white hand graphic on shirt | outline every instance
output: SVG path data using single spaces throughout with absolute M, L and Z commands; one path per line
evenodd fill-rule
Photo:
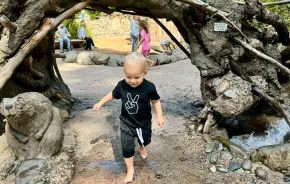
M 139 95 L 136 95 L 134 99 L 134 101 L 130 93 L 127 93 L 127 96 L 128 100 L 125 104 L 125 107 L 129 114 L 137 114 L 138 112 L 138 105 Z

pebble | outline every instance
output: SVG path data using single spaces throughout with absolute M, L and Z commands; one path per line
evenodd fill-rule
M 229 169 L 222 167 L 218 167 L 217 170 L 224 173 L 228 173 L 229 171 Z
M 213 152 L 215 145 L 214 143 L 207 143 L 205 146 L 205 152 L 208 153 L 209 153 Z
M 284 179 L 285 182 L 290 182 L 290 177 L 285 176 Z
M 252 162 L 249 160 L 244 160 L 242 163 L 242 168 L 245 170 L 251 170 L 252 168 Z
M 209 134 L 202 134 L 202 139 L 206 142 L 213 142 L 213 140 Z
M 228 98 L 233 98 L 233 91 L 231 90 L 227 90 L 223 93 L 224 95 L 225 96 Z
M 229 170 L 232 171 L 233 171 L 237 170 L 241 168 L 241 164 L 237 162 L 230 162 L 229 166 Z
M 255 171 L 255 175 L 259 178 L 263 180 L 266 180 L 267 176 L 267 174 L 266 170 L 262 169 L 264 168 L 258 167 L 257 167 Z
M 220 155 L 221 154 L 217 151 L 215 151 L 211 153 L 210 162 L 211 164 L 215 164 L 217 162 Z
M 211 172 L 214 173 L 218 170 L 217 169 L 215 166 L 212 166 L 210 169 Z
M 194 125 L 190 125 L 189 128 L 190 130 L 194 131 L 196 126 Z

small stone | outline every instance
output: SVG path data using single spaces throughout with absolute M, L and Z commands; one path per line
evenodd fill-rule
M 267 174 L 266 170 L 262 169 L 264 168 L 258 167 L 257 167 L 255 171 L 255 175 L 259 178 L 263 180 L 266 180 L 267 176 Z
M 290 182 L 290 177 L 285 176 L 284 179 L 285 182 Z
M 205 147 L 205 151 L 206 153 L 210 153 L 214 150 L 215 144 L 211 142 L 211 143 L 206 144 Z
M 202 132 L 204 125 L 202 124 L 201 123 L 198 127 L 197 131 L 200 132 Z
M 215 164 L 217 162 L 220 155 L 221 154 L 217 151 L 215 151 L 211 153 L 210 162 L 211 164 Z
M 212 166 L 210 169 L 211 172 L 214 173 L 218 170 L 217 169 L 215 166 Z
M 229 166 L 229 170 L 232 171 L 233 171 L 237 170 L 241 168 L 241 164 L 237 162 L 230 162 Z
M 189 128 L 190 130 L 194 131 L 196 126 L 194 125 L 190 125 Z
M 68 111 L 64 110 L 60 110 L 60 114 L 63 120 L 66 121 L 69 119 L 69 115 Z
M 217 170 L 224 173 L 228 173 L 229 171 L 230 170 L 221 166 L 217 168 Z
M 213 142 L 213 140 L 209 134 L 202 134 L 202 139 L 206 142 Z
M 227 90 L 222 94 L 228 98 L 233 98 L 233 91 L 231 90 Z
M 245 170 L 251 170 L 252 168 L 252 162 L 249 160 L 244 160 L 242 163 L 242 168 Z

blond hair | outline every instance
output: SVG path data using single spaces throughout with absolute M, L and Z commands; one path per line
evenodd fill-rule
M 131 66 L 133 65 L 140 64 L 144 66 L 144 70 L 146 70 L 148 68 L 148 64 L 146 58 L 141 54 L 137 52 L 133 52 L 133 53 L 127 55 L 124 60 L 124 65 L 127 64 Z

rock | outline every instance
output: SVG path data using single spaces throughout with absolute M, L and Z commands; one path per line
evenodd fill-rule
M 252 162 L 249 160 L 244 160 L 242 163 L 242 168 L 245 170 L 251 170 L 252 168 Z
M 12 98 L 4 98 L 0 106 L 0 113 L 5 116 L 7 121 L 6 126 L 6 138 L 10 149 L 19 160 L 23 160 L 37 158 L 43 158 L 41 159 L 49 158 L 60 150 L 63 140 L 63 131 L 62 126 L 63 120 L 60 115 L 59 109 L 53 106 L 51 101 L 41 93 L 33 92 L 26 93 L 22 93 Z M 14 131 L 9 127 L 14 127 Z
M 221 166 L 217 168 L 217 170 L 224 173 L 228 173 L 229 171 L 230 170 Z
M 233 91 L 231 90 L 227 90 L 222 94 L 228 98 L 233 98 Z
M 147 56 L 147 58 L 153 61 L 157 64 L 157 59 L 158 61 L 157 55 L 151 55 Z
M 66 58 L 63 60 L 67 63 L 76 63 L 77 62 L 77 58 L 78 56 L 76 52 L 74 51 L 70 51 L 66 53 Z
M 97 65 L 106 65 L 108 62 L 110 55 L 105 53 L 97 52 L 90 52 L 91 54 L 91 58 L 93 62 Z
M 217 170 L 218 169 L 214 166 L 212 166 L 209 170 L 213 173 L 215 173 Z
M 77 59 L 77 64 L 84 65 L 95 65 L 95 64 L 92 59 L 91 52 L 82 52 L 78 54 Z
M 284 179 L 285 182 L 290 182 L 290 177 L 285 176 Z
M 156 56 L 157 58 L 157 63 L 155 64 L 159 65 L 172 63 L 171 62 L 171 57 L 166 54 L 161 54 Z
M 201 135 L 203 140 L 208 143 L 209 142 L 213 142 L 213 140 L 209 134 L 203 134 Z
M 111 66 L 115 67 L 119 66 L 123 66 L 124 61 L 125 57 L 126 56 L 114 54 L 111 54 L 107 63 L 108 66 Z
M 290 144 L 280 144 L 278 145 L 266 146 L 258 148 L 253 152 L 251 154 L 251 160 L 254 162 L 261 162 L 272 170 L 279 171 L 288 170 L 290 167 Z
M 206 153 L 210 153 L 214 150 L 215 146 L 214 142 L 210 142 L 206 144 L 205 147 L 205 151 Z
M 60 110 L 60 114 L 63 120 L 66 121 L 69 119 L 69 115 L 68 111 L 64 110 Z
M 286 143 L 290 143 L 290 132 L 288 132 L 284 135 L 283 139 L 285 144 Z
M 24 162 L 20 165 L 20 166 L 17 172 L 15 180 L 15 184 L 20 184 L 33 183 L 33 180 L 37 178 L 44 165 L 45 161 L 46 160 L 28 160 Z
M 224 152 L 221 152 L 221 154 L 220 158 L 218 162 L 220 165 L 229 165 L 231 160 L 233 159 L 233 157 L 230 152 L 226 151 L 222 151 Z
M 194 131 L 196 127 L 195 125 L 190 125 L 189 128 L 190 130 Z
M 267 174 L 266 170 L 262 169 L 264 168 L 258 167 L 257 167 L 255 171 L 255 175 L 259 178 L 263 180 L 266 180 L 267 178 Z
M 252 107 L 259 99 L 255 96 L 253 95 L 251 85 L 250 83 L 244 80 L 231 72 L 228 73 L 228 74 L 224 76 L 220 79 L 221 81 L 219 85 L 225 83 L 223 82 L 227 82 L 230 84 L 229 89 L 231 89 L 231 94 L 230 92 L 224 93 L 226 94 L 219 95 L 213 101 L 209 101 L 209 105 L 213 107 L 213 109 L 219 113 L 224 117 L 229 117 L 233 116 L 238 115 Z M 261 76 L 259 78 L 262 80 Z M 218 85 L 217 90 L 219 87 Z M 227 95 L 228 97 L 224 96 Z
M 244 159 L 248 157 L 248 154 L 246 150 L 240 146 L 230 141 L 225 139 L 225 138 L 219 136 L 215 138 L 217 139 L 215 140 L 217 140 L 223 144 L 223 146 L 224 146 L 235 156 L 243 156 Z
M 233 171 L 237 170 L 241 168 L 241 164 L 237 162 L 230 162 L 229 166 L 229 170 L 232 171 Z
M 211 134 L 215 140 L 217 137 L 221 137 L 227 140 L 229 140 L 229 137 L 226 129 L 225 128 L 217 127 L 218 128 L 214 128 Z
M 186 54 L 180 49 L 174 49 L 172 52 L 171 58 L 171 62 L 174 62 L 182 60 L 188 58 Z
M 204 108 L 205 105 L 204 102 L 203 102 L 200 100 L 196 100 L 193 102 L 193 106 L 197 108 Z
M 218 151 L 214 151 L 211 153 L 210 162 L 212 164 L 218 163 L 217 162 L 220 156 L 220 152 Z

